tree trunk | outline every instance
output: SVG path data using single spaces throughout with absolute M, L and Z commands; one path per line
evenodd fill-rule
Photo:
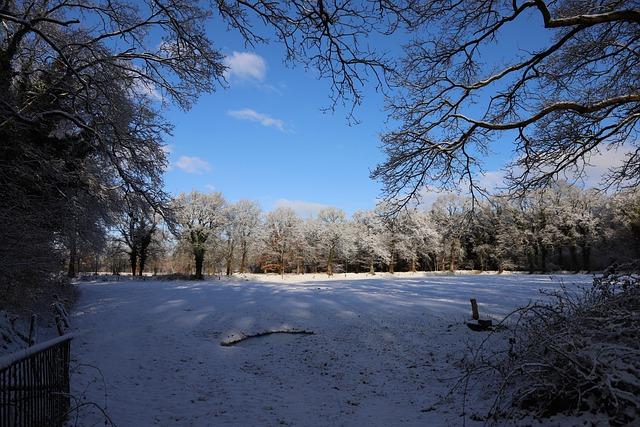
M 454 272 L 456 267 L 456 263 L 455 258 L 456 258 L 455 253 L 455 240 L 453 239 L 451 240 L 450 251 L 450 272 Z
M 370 262 L 369 270 L 370 274 L 374 275 L 375 273 L 374 261 L 373 257 L 371 257 Z
M 67 275 L 70 279 L 76 277 L 76 265 L 77 249 L 76 238 L 75 234 L 70 238 L 69 253 L 69 258 L 68 271 Z
M 280 273 L 282 278 L 284 278 L 284 268 L 285 270 L 284 261 L 284 252 L 283 250 L 280 254 Z
M 541 266 L 542 272 L 546 272 L 548 271 L 547 264 L 547 250 L 546 246 L 542 245 L 540 251 L 540 256 Z
M 247 252 L 247 243 L 246 241 L 242 243 L 242 253 L 240 267 L 240 273 L 243 274 L 245 273 L 245 268 Z
M 195 277 L 198 281 L 199 280 L 203 279 L 203 273 L 202 275 L 204 257 L 204 253 L 203 251 L 199 251 L 195 253 L 194 252 L 195 268 Z
M 416 257 L 414 256 L 412 257 L 411 266 L 411 272 L 415 273 L 416 271 Z
M 139 264 L 138 269 L 139 273 L 138 274 L 139 276 L 143 276 L 143 273 L 145 265 L 147 254 L 146 256 L 146 251 L 144 251 L 140 254 L 139 259 Z
M 575 245 L 571 245 L 570 248 L 570 252 L 571 268 L 573 271 L 577 271 L 580 269 L 577 256 L 577 248 Z
M 536 265 L 535 264 L 537 257 L 537 249 L 534 245 L 534 248 L 528 250 L 527 255 L 529 267 L 529 273 L 532 273 L 531 274 L 535 272 Z
M 585 245 L 583 246 L 582 247 L 582 267 L 584 271 L 590 272 L 591 271 L 590 260 L 591 249 L 589 246 Z
M 327 274 L 330 276 L 334 275 L 333 274 L 333 263 L 334 251 L 332 247 L 329 251 L 329 254 L 327 264 Z
M 130 264 L 132 275 L 134 276 L 136 275 L 137 259 L 137 253 L 133 248 L 129 254 Z
M 228 245 L 228 249 L 226 267 L 226 276 L 231 276 L 232 272 L 232 264 L 234 249 L 234 243 L 230 240 Z
M 558 263 L 561 267 L 562 270 L 566 270 L 567 269 L 565 263 L 564 257 L 563 255 L 564 251 L 564 247 L 562 246 L 560 246 L 558 250 Z

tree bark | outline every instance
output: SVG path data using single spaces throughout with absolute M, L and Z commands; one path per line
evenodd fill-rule
M 76 268 L 77 246 L 75 232 L 70 240 L 69 251 L 69 260 L 67 276 L 70 278 L 76 277 Z
M 195 277 L 198 281 L 199 280 L 203 279 L 203 273 L 202 275 L 204 256 L 204 251 L 198 251 L 194 253 L 195 267 Z
M 226 264 L 226 274 L 227 276 L 231 276 L 232 272 L 232 264 L 234 248 L 234 244 L 231 240 L 228 246 L 228 250 Z
M 138 275 L 143 277 L 143 273 L 145 265 L 147 254 L 146 256 L 146 251 L 142 251 L 142 252 L 139 257 L 139 267 L 138 271 L 139 271 Z
M 456 263 L 455 258 L 456 258 L 455 253 L 455 238 L 451 240 L 450 250 L 451 254 L 450 255 L 450 272 L 454 272 L 456 267 Z
M 583 270 L 590 272 L 591 270 L 590 260 L 591 256 L 591 249 L 589 246 L 585 245 L 582 248 L 582 256 L 583 260 L 582 265 Z
M 570 252 L 571 268 L 573 271 L 577 271 L 580 269 L 577 256 L 577 248 L 575 245 L 571 245 L 570 248 Z
M 244 275 L 246 266 L 247 247 L 247 242 L 245 241 L 241 244 L 242 252 L 240 267 L 240 273 Z
M 137 259 L 137 252 L 136 250 L 132 248 L 131 252 L 129 254 L 130 265 L 132 274 L 134 276 L 136 275 Z

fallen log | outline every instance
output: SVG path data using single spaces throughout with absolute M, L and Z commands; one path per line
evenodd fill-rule
M 233 346 L 239 343 L 247 340 L 252 338 L 256 338 L 270 335 L 275 334 L 291 334 L 312 335 L 315 333 L 312 331 L 296 329 L 283 329 L 281 330 L 270 330 L 248 335 L 243 333 L 238 336 L 233 336 L 226 339 L 220 342 L 220 346 Z

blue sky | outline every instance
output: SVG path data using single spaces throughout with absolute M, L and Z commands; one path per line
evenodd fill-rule
M 210 94 L 203 94 L 191 110 L 184 112 L 171 107 L 165 113 L 166 118 L 175 125 L 173 136 L 167 138 L 171 166 L 165 176 L 167 190 L 174 194 L 185 191 L 221 191 L 228 200 L 250 199 L 258 201 L 266 211 L 278 206 L 291 206 L 302 214 L 312 213 L 324 205 L 338 206 L 350 214 L 359 209 L 374 208 L 381 186 L 369 179 L 369 171 L 384 159 L 379 147 L 379 134 L 388 128 L 383 107 L 384 100 L 373 84 L 364 89 L 364 102 L 354 113 L 361 123 L 350 126 L 346 116 L 348 111 L 340 107 L 334 113 L 325 113 L 321 110 L 330 105 L 328 81 L 317 79 L 316 73 L 303 67 L 289 68 L 282 63 L 283 49 L 277 44 L 247 47 L 238 34 L 220 29 L 212 31 L 211 37 L 227 58 L 229 86 Z M 539 30 L 539 17 L 532 17 L 526 28 L 516 27 L 508 29 L 502 44 L 487 51 L 490 59 L 499 60 L 512 49 L 531 49 L 545 38 L 545 34 Z M 494 151 L 485 164 L 489 181 L 499 179 L 501 166 L 512 156 L 510 135 L 494 144 Z
M 228 200 L 250 199 L 258 201 L 266 211 L 281 205 L 291 205 L 299 211 L 315 210 L 321 205 L 337 206 L 350 213 L 358 209 L 374 207 L 381 186 L 369 179 L 369 170 L 383 159 L 378 136 L 385 128 L 386 115 L 383 110 L 383 98 L 373 87 L 365 89 L 364 102 L 355 113 L 361 124 L 350 126 L 347 117 L 347 110 L 339 106 L 334 113 L 321 111 L 330 105 L 328 81 L 318 80 L 315 72 L 285 66 L 282 61 L 283 51 L 278 45 L 260 45 L 248 50 L 237 34 L 225 33 L 217 44 L 227 56 L 229 86 L 210 94 L 204 94 L 190 111 L 184 112 L 171 107 L 164 116 L 175 125 L 173 136 L 167 138 L 171 164 L 165 178 L 168 192 L 174 193 L 193 190 L 222 192 Z

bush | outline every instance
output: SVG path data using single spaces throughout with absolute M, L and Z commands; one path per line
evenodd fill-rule
M 508 330 L 507 351 L 476 352 L 475 365 L 468 372 L 498 372 L 501 383 L 496 401 L 490 415 L 497 419 L 519 415 L 533 415 L 537 417 L 549 417 L 557 414 L 578 415 L 589 413 L 606 415 L 612 425 L 628 425 L 640 418 L 640 276 L 611 274 L 595 278 L 592 287 L 577 295 L 568 292 L 566 288 L 548 294 L 551 298 L 546 302 L 531 304 L 512 313 L 504 323 Z M 487 338 L 481 346 L 489 348 Z

